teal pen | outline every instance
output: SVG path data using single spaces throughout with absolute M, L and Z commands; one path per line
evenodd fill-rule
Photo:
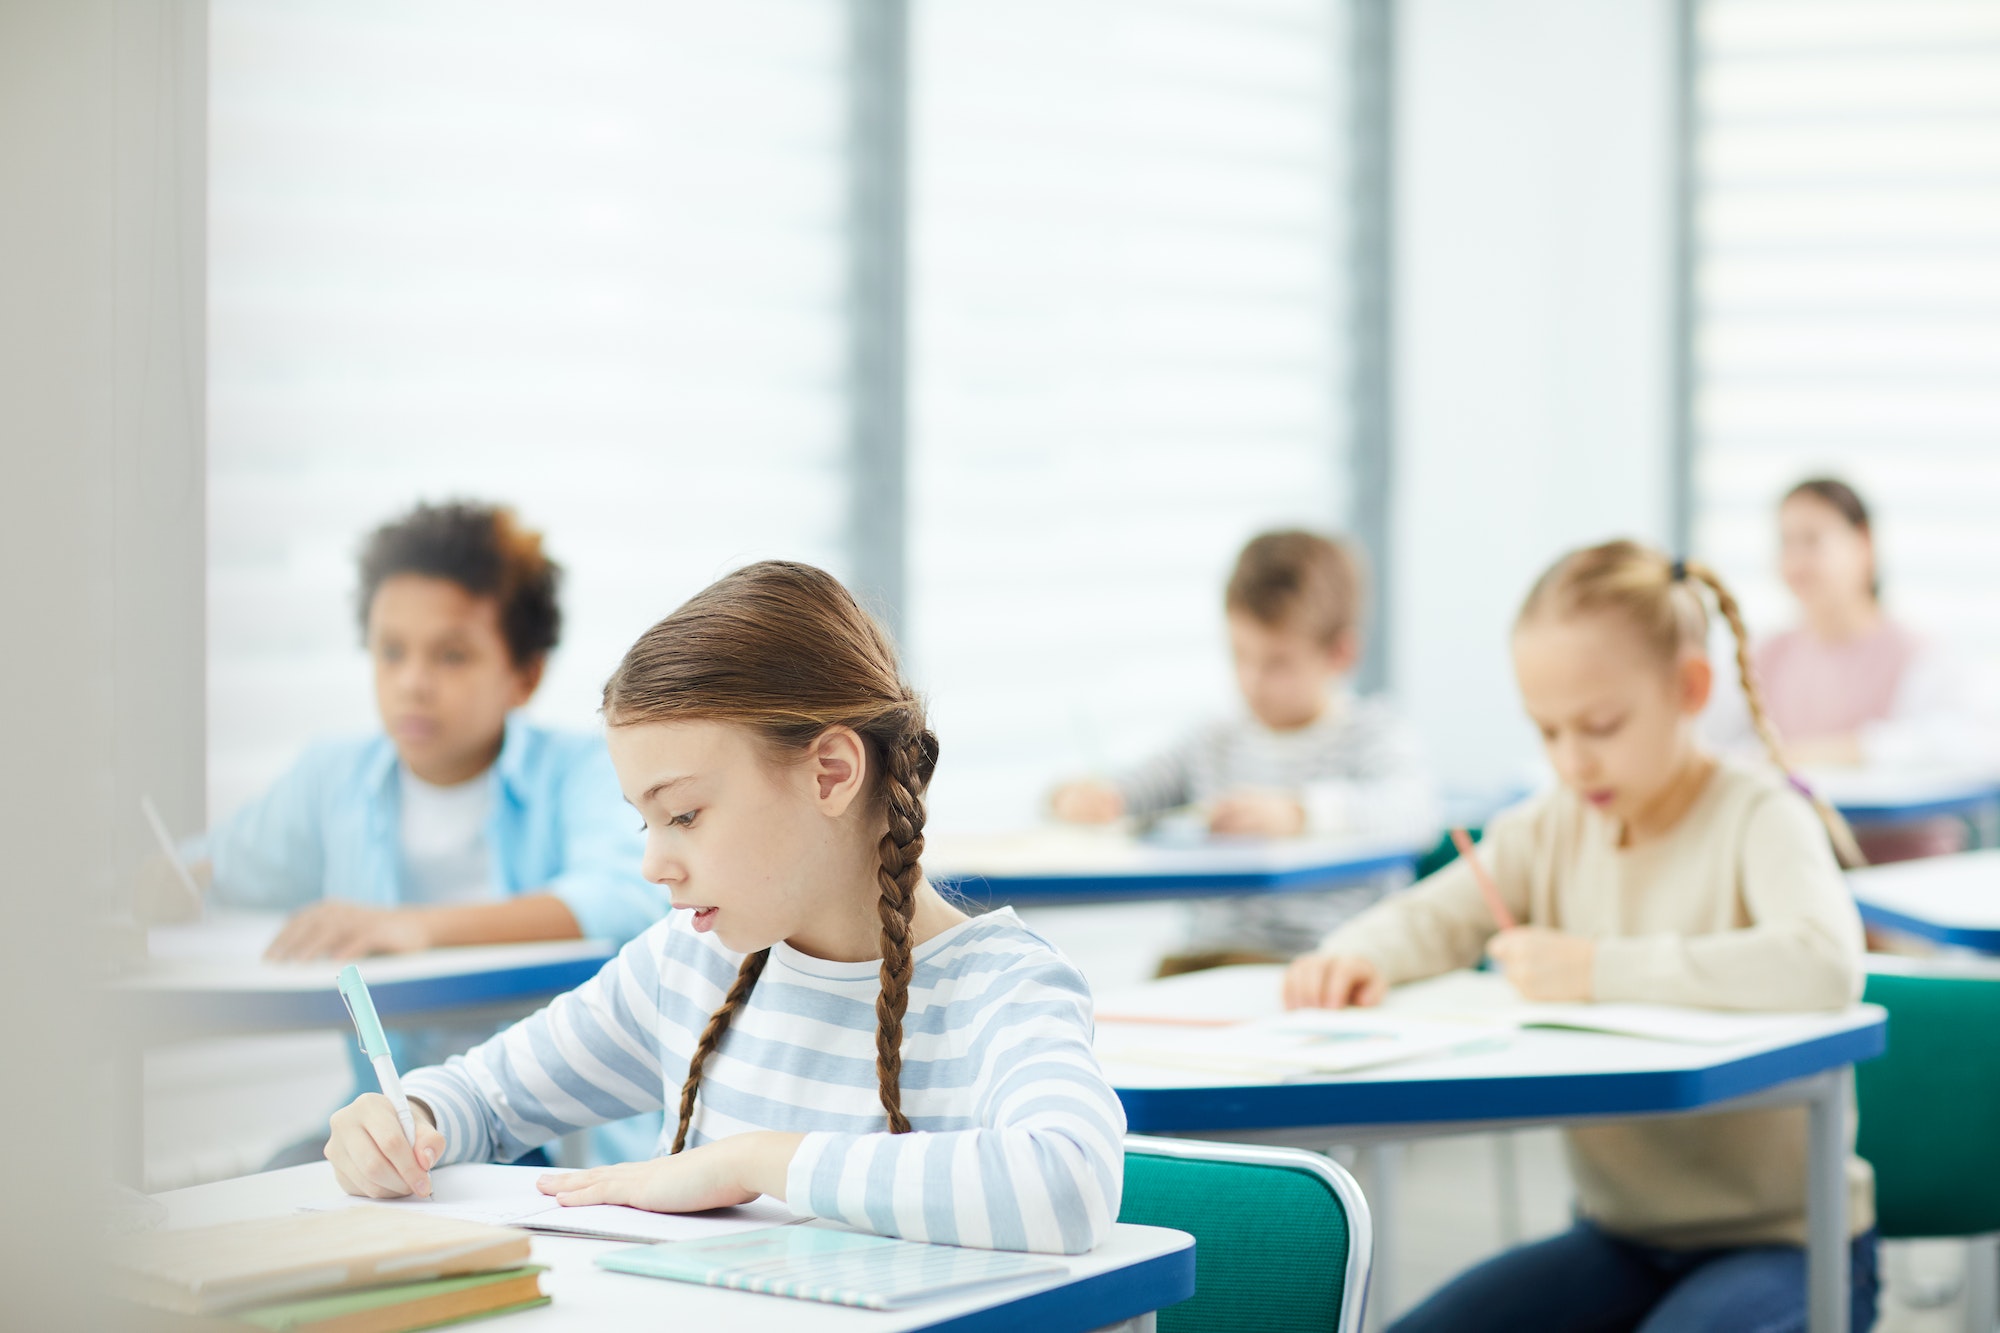
M 338 975 L 337 986 L 356 1028 L 361 1049 L 371 1062 L 382 1091 L 394 1106 L 407 1139 L 414 1150 L 416 1134 L 412 1109 L 401 1085 L 381 1023 L 369 992 L 356 966 L 349 963 Z

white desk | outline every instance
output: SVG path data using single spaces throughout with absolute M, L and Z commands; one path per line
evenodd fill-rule
M 1053 1257 L 1069 1269 L 1067 1278 L 931 1303 L 903 1311 L 877 1312 L 613 1273 L 595 1266 L 594 1256 L 627 1244 L 534 1234 L 532 1261 L 549 1266 L 541 1281 L 551 1305 L 507 1316 L 493 1328 L 522 1333 L 613 1333 L 638 1329 L 771 1330 L 775 1333 L 901 1333 L 917 1330 L 977 1331 L 1032 1327 L 1038 1333 L 1081 1333 L 1130 1321 L 1150 1329 L 1152 1311 L 1188 1298 L 1194 1292 L 1194 1240 L 1181 1231 L 1120 1224 L 1106 1244 L 1086 1256 Z M 305 1203 L 340 1197 L 330 1166 L 316 1164 L 185 1189 L 157 1196 L 169 1208 L 168 1226 L 205 1225 L 289 1214 Z
M 143 1052 L 147 1047 L 175 1041 L 253 1033 L 350 1029 L 351 1021 L 333 983 L 341 965 L 328 960 L 267 964 L 260 956 L 285 919 L 276 914 L 220 914 L 206 921 L 150 931 L 148 965 L 109 983 L 103 991 L 116 1044 L 114 1168 L 119 1179 L 137 1185 L 143 1175 Z M 522 1015 L 593 976 L 616 951 L 603 940 L 571 940 L 447 949 L 364 959 L 358 963 L 385 1026 L 477 1019 L 499 1022 Z
M 2000 777 L 1989 771 L 1933 769 L 1811 768 L 1801 775 L 1811 788 L 1839 810 L 1848 821 L 1858 827 L 1907 824 L 1930 819 L 1955 816 L 1990 820 L 2000 803 Z
M 326 959 L 283 963 L 264 962 L 260 955 L 284 920 L 278 915 L 241 914 L 149 931 L 150 963 L 142 970 L 115 979 L 108 991 L 121 1031 L 146 1043 L 219 1035 L 346 1028 L 351 1022 L 333 984 L 342 965 Z M 493 1014 L 518 1014 L 589 979 L 617 952 L 607 941 L 563 940 L 444 949 L 367 958 L 357 962 L 385 1025 L 392 1027 Z
M 1312 891 L 1370 882 L 1384 876 L 1409 876 L 1418 858 L 1432 845 L 1403 839 L 1215 838 L 1184 842 L 1141 840 L 1119 829 L 1059 826 L 1001 834 L 928 837 L 923 863 L 928 878 L 967 897 L 979 908 L 1009 904 L 1079 904 Z
M 2000 956 L 2000 850 L 1985 850 L 1848 871 L 1847 880 L 1865 922 L 1940 944 Z
M 1840 1014 L 1799 1015 L 1780 1035 L 1725 1046 L 1680 1044 L 1585 1033 L 1531 1030 L 1514 1033 L 1502 1047 L 1414 1061 L 1335 1077 L 1252 1082 L 1241 1076 L 1105 1060 L 1134 1133 L 1285 1143 L 1309 1148 L 1518 1127 L 1804 1104 L 1809 1109 L 1808 1212 L 1811 1328 L 1817 1333 L 1845 1331 L 1848 1311 L 1846 1159 L 1849 1151 L 1848 1069 L 1886 1049 L 1886 1016 L 1878 1007 L 1858 1005 Z M 1100 996 L 1099 1048 L 1111 1051 L 1131 1037 L 1110 1019 L 1123 1015 L 1250 1017 L 1279 1012 L 1282 969 L 1244 967 L 1192 974 Z M 1498 1006 L 1512 993 L 1501 977 L 1453 978 L 1453 985 L 1484 987 Z M 1422 987 L 1392 995 L 1392 1008 L 1429 1009 Z

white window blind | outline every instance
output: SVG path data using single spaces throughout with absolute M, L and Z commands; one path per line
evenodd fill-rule
M 911 8 L 911 650 L 945 744 L 933 816 L 941 823 L 1001 825 L 1029 817 L 1052 778 L 1128 763 L 1235 703 L 1222 624 L 1221 588 L 1239 544 L 1266 525 L 1344 523 L 1347 401 L 1347 34 L 1340 0 L 1174 3 L 1151 0 L 918 0 Z
M 1886 595 L 1895 615 L 1946 638 L 1990 679 L 2000 678 L 2000 601 L 1992 593 L 2000 565 L 2000 482 L 2000 5 L 1899 0 L 1702 0 L 1696 11 L 1694 387 L 1695 547 L 1740 584 L 1754 624 L 1768 632 L 1796 615 L 1775 574 L 1775 503 L 1795 481 L 1826 471 L 1851 479 L 1875 508 Z
M 210 813 L 221 816 L 276 776 L 311 736 L 375 725 L 369 673 L 354 624 L 354 555 L 367 530 L 421 498 L 473 497 L 513 503 L 567 569 L 565 637 L 533 711 L 563 725 L 591 726 L 601 683 L 637 632 L 718 573 L 746 560 L 780 554 L 844 571 L 847 500 L 846 10 L 823 0 L 658 0 L 552 5 L 472 0 L 215 0 L 211 14 Z

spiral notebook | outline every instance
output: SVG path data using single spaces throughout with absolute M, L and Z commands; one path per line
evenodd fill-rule
M 1065 1265 L 1021 1254 L 915 1242 L 818 1226 L 791 1226 L 704 1240 L 682 1241 L 622 1249 L 596 1257 L 603 1268 L 643 1276 L 877 1310 L 892 1310 L 990 1287 L 1043 1281 L 1067 1275 Z

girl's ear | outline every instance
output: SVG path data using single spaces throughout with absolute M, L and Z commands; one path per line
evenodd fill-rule
M 822 814 L 836 818 L 844 814 L 863 794 L 868 779 L 866 746 L 857 733 L 849 727 L 832 727 L 814 741 L 806 759 L 806 772 L 811 784 L 812 798 Z
M 1690 653 L 1682 656 L 1677 666 L 1676 684 L 1681 710 L 1691 716 L 1700 713 L 1710 700 L 1714 685 L 1714 670 L 1712 662 L 1705 654 Z

